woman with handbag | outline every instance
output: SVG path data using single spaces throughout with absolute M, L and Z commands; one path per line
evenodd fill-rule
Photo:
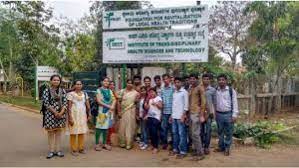
M 48 137 L 49 151 L 46 159 L 50 159 L 55 156 L 62 157 L 64 157 L 64 153 L 62 152 L 60 147 L 61 141 L 61 134 L 66 125 L 66 115 L 65 113 L 67 109 L 67 103 L 66 94 L 65 90 L 60 87 L 61 81 L 61 77 L 58 75 L 54 75 L 50 77 L 50 81 L 51 85 L 50 87 L 45 89 L 42 95 L 42 107 L 41 111 L 43 114 L 43 126 L 47 132 L 48 133 Z
M 83 86 L 82 81 L 79 80 L 74 82 L 73 87 L 74 87 L 74 91 L 72 91 L 67 94 L 68 106 L 69 128 L 70 136 L 70 140 L 71 154 L 78 157 L 78 153 L 84 154 L 86 153 L 84 147 L 84 134 L 88 133 L 88 126 L 87 124 L 91 116 L 90 111 L 89 97 L 88 97 L 87 93 L 83 92 L 82 89 Z M 77 136 L 78 138 L 78 143 L 77 140 Z

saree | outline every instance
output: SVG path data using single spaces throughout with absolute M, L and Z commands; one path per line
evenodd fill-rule
M 136 106 L 135 101 L 138 95 L 138 92 L 134 90 L 130 91 L 124 90 L 122 90 L 120 94 L 121 102 L 121 112 L 120 114 L 121 116 L 119 128 L 119 138 L 120 146 L 129 149 L 132 147 L 135 133 L 136 129 Z

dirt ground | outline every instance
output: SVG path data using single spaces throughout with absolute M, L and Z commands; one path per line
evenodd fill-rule
M 211 152 L 204 160 L 197 162 L 191 161 L 191 156 L 179 161 L 173 157 L 169 157 L 167 151 L 162 151 L 157 154 L 153 154 L 149 151 L 141 151 L 136 147 L 129 151 L 116 147 L 111 151 L 105 151 L 97 152 L 92 149 L 94 139 L 92 134 L 89 134 L 86 141 L 87 147 L 87 154 L 76 157 L 69 154 L 69 139 L 67 135 L 63 137 L 63 147 L 66 154 L 65 158 L 54 158 L 48 161 L 45 157 L 47 150 L 47 143 L 46 134 L 41 127 L 41 115 L 0 104 L 0 131 L 1 135 L 0 146 L 0 166 L 124 166 L 129 167 L 144 166 L 148 167 L 159 166 L 179 166 L 186 167 L 190 166 L 194 167 L 211 166 L 236 166 L 240 167 L 257 166 L 299 166 L 299 143 L 293 140 L 291 144 L 280 143 L 275 145 L 270 149 L 262 149 L 251 146 L 247 147 L 235 144 L 229 157 L 222 156 L 223 154 Z M 298 113 L 292 117 L 294 124 L 299 123 Z M 299 129 L 295 129 L 294 136 L 298 135 Z M 212 148 L 215 146 L 217 140 L 213 139 Z M 280 116 L 278 119 L 282 119 Z

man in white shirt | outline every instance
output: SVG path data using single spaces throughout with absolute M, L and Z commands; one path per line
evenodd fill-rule
M 234 124 L 236 121 L 238 113 L 239 113 L 238 108 L 237 96 L 236 91 L 227 85 L 227 76 L 224 74 L 222 74 L 217 77 L 218 83 L 218 87 L 216 91 L 216 118 L 218 133 L 219 142 L 218 144 L 219 148 L 214 151 L 219 152 L 224 152 L 225 157 L 230 155 L 230 147 L 232 143 L 233 130 Z
M 175 90 L 173 94 L 172 112 L 171 116 L 170 121 L 172 124 L 173 144 L 173 151 L 170 152 L 170 156 L 177 155 L 177 158 L 180 159 L 184 158 L 187 154 L 188 149 L 187 140 L 187 128 L 185 123 L 187 116 L 186 114 L 188 110 L 189 102 L 188 102 L 189 97 L 188 93 L 182 86 L 182 79 L 177 77 L 176 77 L 174 83 L 175 81 Z

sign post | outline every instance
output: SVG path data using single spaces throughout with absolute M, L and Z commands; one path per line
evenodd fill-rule
M 122 67 L 122 71 L 121 75 L 122 73 L 121 77 L 122 83 L 122 87 L 125 88 L 126 86 L 126 72 L 127 68 L 126 64 L 123 64 Z
M 39 100 L 38 87 L 38 60 L 36 61 L 35 72 L 35 101 L 37 102 Z
M 103 56 L 103 63 L 110 64 L 121 64 L 121 74 L 122 86 L 125 86 L 126 64 L 159 63 L 190 63 L 208 62 L 208 22 L 209 14 L 207 5 L 196 5 L 198 6 L 193 6 L 169 8 L 160 8 L 146 9 L 130 10 L 108 11 L 103 11 L 103 36 L 102 40 Z M 186 66 L 183 64 L 183 72 L 186 76 Z M 183 29 L 175 29 L 175 26 L 181 26 Z

